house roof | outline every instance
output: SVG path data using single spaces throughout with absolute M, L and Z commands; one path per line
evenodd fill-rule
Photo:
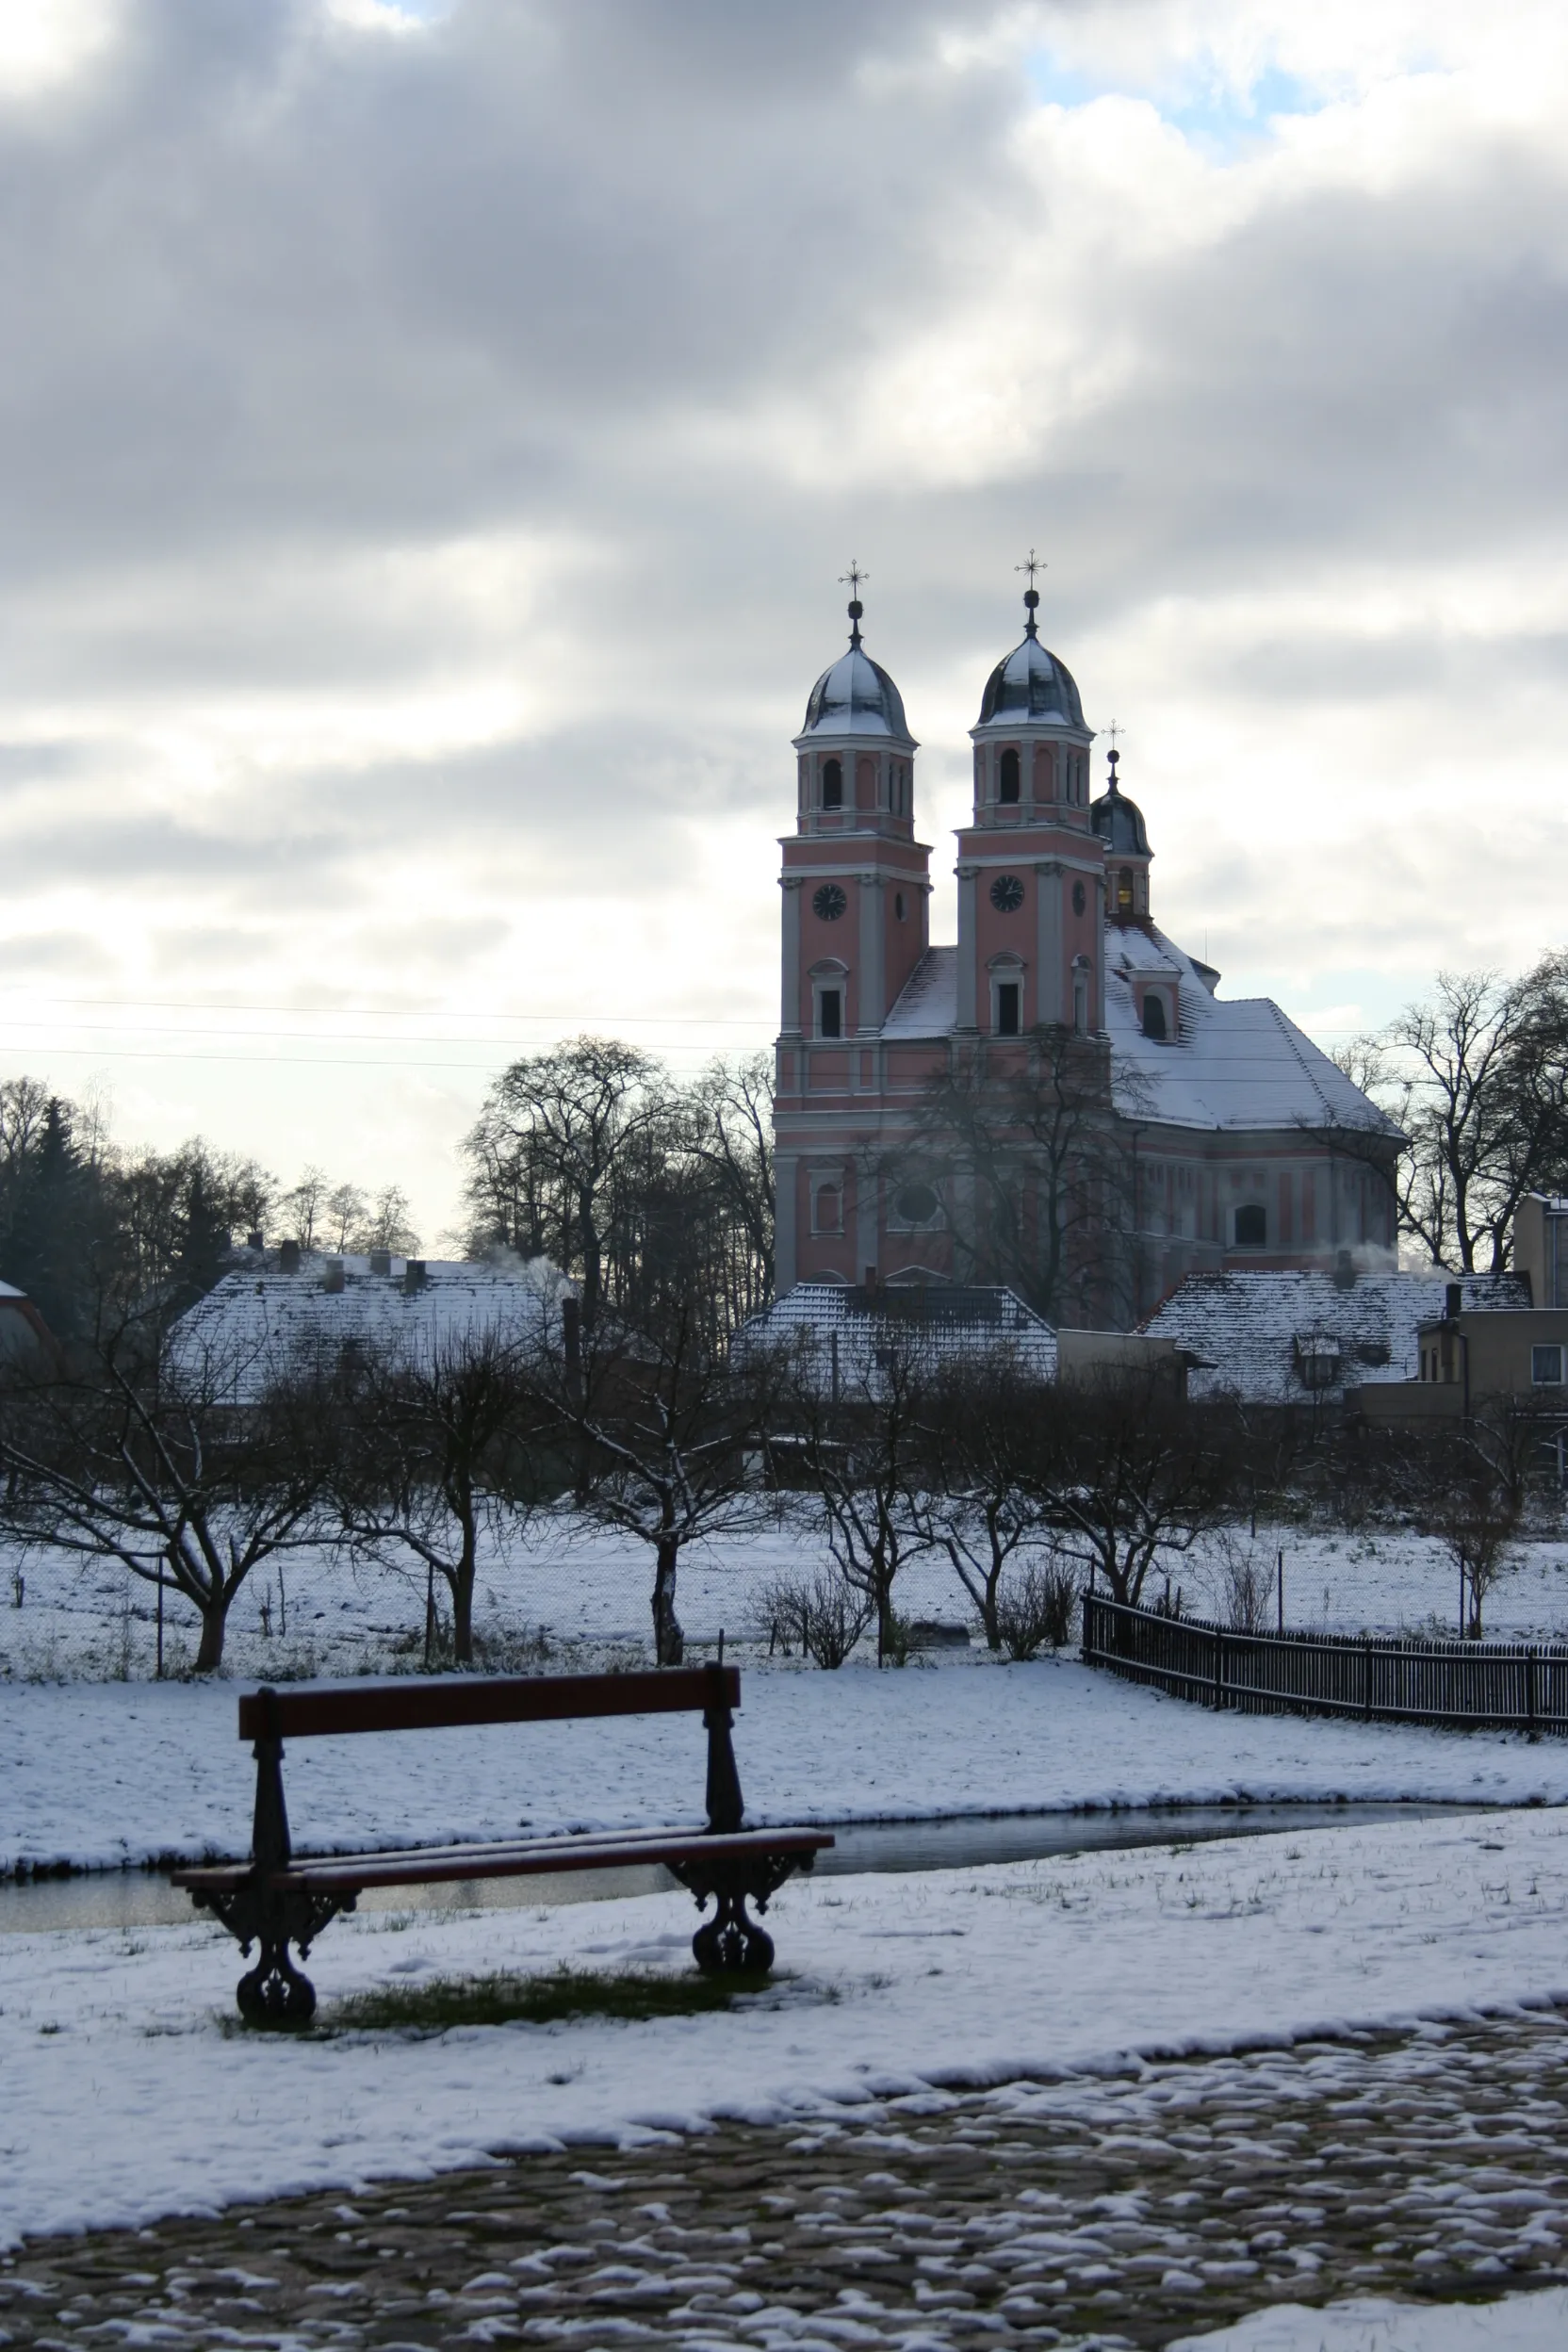
M 841 1380 L 873 1382 L 880 1352 L 895 1346 L 911 1349 L 930 1367 L 978 1357 L 1001 1355 L 1041 1380 L 1054 1380 L 1058 1361 L 1054 1329 L 1005 1286 L 888 1284 L 872 1291 L 847 1284 L 805 1282 L 743 1326 L 737 1346 L 798 1348 L 825 1367 L 836 1356 Z
M 303 1351 L 340 1348 L 349 1340 L 383 1354 L 429 1352 L 482 1329 L 542 1334 L 549 1312 L 570 1286 L 547 1260 L 508 1263 L 426 1261 L 423 1287 L 405 1289 L 407 1259 L 393 1257 L 388 1274 L 372 1273 L 369 1257 L 304 1252 L 297 1271 L 286 1271 L 271 1254 L 251 1256 L 180 1317 L 170 1337 L 171 1368 L 189 1378 L 214 1377 L 235 1404 L 255 1402 L 270 1380 Z M 342 1289 L 324 1287 L 330 1270 L 342 1267 Z
M 1443 1311 L 1447 1277 L 1443 1270 L 1359 1273 L 1346 1285 L 1328 1270 L 1256 1270 L 1190 1274 L 1140 1329 L 1151 1335 L 1171 1339 L 1200 1361 L 1189 1373 L 1189 1394 L 1195 1398 L 1233 1395 L 1251 1402 L 1302 1402 L 1311 1395 L 1331 1398 L 1366 1384 L 1412 1380 L 1418 1374 L 1418 1327 Z M 1470 1275 L 1461 1282 L 1464 1309 L 1517 1310 L 1530 1306 L 1527 1285 L 1515 1275 Z M 1339 1351 L 1339 1377 L 1310 1389 L 1300 1373 L 1301 1357 L 1330 1353 Z

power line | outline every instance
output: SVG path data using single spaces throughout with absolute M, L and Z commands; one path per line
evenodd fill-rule
M 598 1022 L 630 1026 L 726 1028 L 770 1026 L 769 1017 L 762 1015 L 748 1018 L 591 1012 L 531 1012 L 513 1008 L 470 1010 L 441 1005 L 404 1007 L 352 1005 L 317 1006 L 221 1001 L 65 997 L 28 991 L 25 1002 L 103 1009 L 172 1009 L 193 1012 L 274 1013 L 305 1018 L 337 1016 L 393 1019 L 449 1018 L 567 1025 Z M 12 992 L 0 990 L 0 1001 Z

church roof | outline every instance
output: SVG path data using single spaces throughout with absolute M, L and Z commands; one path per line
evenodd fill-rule
M 1141 1329 L 1148 1334 L 1171 1340 L 1202 1361 L 1189 1370 L 1189 1394 L 1196 1398 L 1232 1394 L 1252 1403 L 1331 1400 L 1362 1385 L 1413 1380 L 1418 1373 L 1418 1328 L 1443 1310 L 1447 1274 L 1386 1269 L 1342 1280 L 1327 1269 L 1259 1270 L 1189 1273 Z M 1525 1310 L 1530 1303 L 1528 1287 L 1517 1275 L 1463 1277 L 1462 1302 L 1465 1310 Z M 1318 1359 L 1318 1385 L 1302 1378 L 1302 1359 L 1310 1354 Z M 1323 1360 L 1338 1357 L 1337 1379 L 1322 1380 Z
M 1395 1139 L 1399 1132 L 1277 1005 L 1267 999 L 1222 1000 L 1211 995 L 1188 956 L 1153 925 L 1109 930 L 1106 944 L 1106 1021 L 1118 1090 L 1125 1114 L 1141 1121 L 1213 1131 L 1360 1131 L 1371 1137 Z M 1179 1024 L 1177 1037 L 1163 1044 L 1144 1036 L 1131 984 L 1135 973 L 1153 971 L 1179 975 Z
M 1032 620 L 1029 630 L 1017 647 L 996 665 L 986 683 L 977 725 L 983 727 L 1016 722 L 1042 722 L 1056 719 L 1077 729 L 1085 727 L 1080 693 L 1068 668 L 1037 638 Z
M 850 647 L 817 680 L 808 698 L 802 734 L 853 735 L 909 740 L 902 696 L 891 677 L 862 649 L 858 630 Z
M 1042 1381 L 1054 1380 L 1058 1364 L 1055 1330 L 1007 1287 L 890 1282 L 871 1291 L 848 1284 L 807 1281 L 743 1325 L 740 1344 L 796 1350 L 825 1384 L 836 1376 L 844 1394 L 874 1394 L 887 1350 L 897 1346 L 926 1373 L 980 1356 L 1002 1356 Z
M 1216 1132 L 1297 1132 L 1304 1135 L 1350 1129 L 1392 1142 L 1399 1132 L 1274 1003 L 1265 999 L 1220 1000 L 1211 995 L 1192 957 L 1152 925 L 1108 928 L 1106 943 L 1106 1024 L 1119 1099 L 1124 1114 L 1145 1123 Z M 957 1027 L 957 947 L 941 945 L 925 950 L 882 1025 L 887 1041 L 913 1041 L 949 1037 Z M 1179 998 L 1178 1034 L 1164 1044 L 1145 1037 L 1132 990 L 1138 976 L 1176 981 Z

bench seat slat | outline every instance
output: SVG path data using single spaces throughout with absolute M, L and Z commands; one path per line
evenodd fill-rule
M 466 1848 L 407 1850 L 322 1858 L 295 1864 L 267 1876 L 270 1885 L 334 1892 L 494 1877 L 530 1875 L 641 1864 L 662 1860 L 714 1860 L 764 1853 L 813 1854 L 834 1845 L 833 1834 L 817 1829 L 752 1830 L 720 1837 L 702 1832 L 645 1832 L 616 1838 L 606 1836 L 493 1843 Z M 252 1880 L 250 1864 L 193 1868 L 173 1873 L 172 1884 L 194 1893 L 228 1891 Z
M 274 1733 L 285 1740 L 326 1735 L 433 1728 L 507 1722 L 553 1721 L 625 1714 L 704 1710 L 719 1703 L 734 1710 L 740 1704 L 740 1673 L 733 1667 L 710 1666 L 586 1675 L 467 1677 L 450 1682 L 414 1680 L 369 1686 L 305 1686 L 241 1697 L 238 1709 L 239 1738 L 254 1741 Z

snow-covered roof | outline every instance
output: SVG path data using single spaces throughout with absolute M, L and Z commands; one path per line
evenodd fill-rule
M 337 1350 L 352 1340 L 368 1352 L 389 1355 L 425 1353 L 481 1330 L 543 1334 L 550 1313 L 569 1286 L 547 1260 L 504 1263 L 424 1261 L 423 1283 L 409 1287 L 406 1258 L 391 1257 L 387 1273 L 373 1272 L 368 1256 L 303 1253 L 296 1270 L 286 1270 L 273 1255 L 257 1256 L 227 1275 L 178 1320 L 170 1335 L 170 1368 L 189 1379 L 215 1378 L 233 1403 L 255 1402 L 269 1380 L 312 1349 Z M 341 1270 L 341 1289 L 326 1286 Z
M 1398 1131 L 1276 1004 L 1266 999 L 1221 1000 L 1211 994 L 1192 958 L 1152 924 L 1147 932 L 1134 926 L 1109 929 L 1106 943 L 1106 1022 L 1121 1108 L 1140 1121 L 1215 1131 L 1362 1131 L 1371 1138 L 1396 1138 Z M 1167 1043 L 1145 1037 L 1133 991 L 1133 980 L 1163 975 L 1179 979 L 1179 1034 Z
M 881 1035 L 887 1039 L 924 1039 L 948 1036 L 957 1024 L 957 946 L 929 946 L 922 955 L 884 1022 Z
M 1297 1402 L 1339 1396 L 1364 1384 L 1412 1380 L 1419 1373 L 1417 1327 L 1444 1312 L 1447 1276 L 1441 1270 L 1357 1273 L 1352 1283 L 1322 1269 L 1273 1270 L 1191 1273 L 1141 1328 L 1151 1335 L 1171 1339 L 1202 1362 L 1189 1372 L 1189 1394 L 1195 1398 L 1231 1394 L 1251 1402 Z M 1515 1275 L 1462 1277 L 1462 1303 L 1466 1311 L 1528 1309 L 1528 1287 Z M 1325 1359 L 1337 1349 L 1337 1377 L 1311 1386 L 1301 1376 L 1304 1358 Z
M 737 1338 L 738 1348 L 780 1348 L 802 1352 L 827 1378 L 832 1365 L 848 1392 L 861 1384 L 874 1391 L 880 1358 L 892 1347 L 916 1357 L 927 1369 L 979 1357 L 1003 1357 L 1040 1380 L 1054 1380 L 1058 1364 L 1054 1329 L 1006 1287 L 937 1284 L 889 1284 L 871 1291 L 858 1286 L 805 1282 L 745 1323 Z
M 1397 1139 L 1398 1130 L 1275 1004 L 1266 999 L 1219 1000 L 1211 991 L 1215 975 L 1153 926 L 1107 926 L 1105 1019 L 1119 1108 L 1141 1123 L 1218 1132 L 1361 1133 L 1378 1141 Z M 955 945 L 926 948 L 883 1023 L 882 1037 L 892 1041 L 944 1037 L 957 1027 L 958 949 Z M 1178 1000 L 1178 1033 L 1164 1043 L 1144 1036 L 1133 983 L 1153 979 L 1175 984 Z

